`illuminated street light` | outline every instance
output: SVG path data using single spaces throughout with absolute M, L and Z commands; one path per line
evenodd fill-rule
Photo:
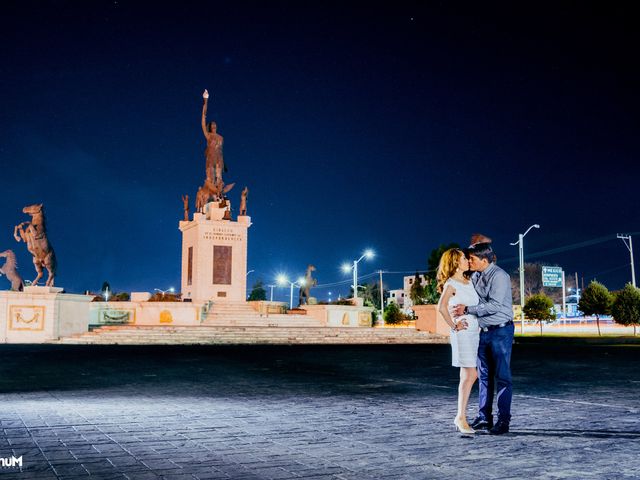
M 523 334 L 524 320 L 525 316 L 524 311 L 524 302 L 525 304 L 524 295 L 524 261 L 523 240 L 527 233 L 533 228 L 539 229 L 541 227 L 537 224 L 533 224 L 527 229 L 524 234 L 519 234 L 519 238 L 517 242 L 511 244 L 512 246 L 519 245 L 519 260 L 520 266 L 519 270 L 520 274 L 520 286 L 521 308 L 521 334 Z
M 276 279 L 277 283 L 282 286 L 289 284 L 290 286 L 290 309 L 294 308 L 293 307 L 293 291 L 294 287 L 300 287 L 305 285 L 305 281 L 304 278 L 300 278 L 295 282 L 290 282 L 285 274 L 279 274 Z
M 161 296 L 164 297 L 166 293 L 174 293 L 175 290 L 174 287 L 170 287 L 170 288 L 166 290 L 163 290 L 156 288 L 153 290 L 159 292 L 163 295 Z
M 342 269 L 344 273 L 348 273 L 349 271 L 353 271 L 353 292 L 354 304 L 357 297 L 357 291 L 358 285 L 357 281 L 358 275 L 358 263 L 365 258 L 369 259 L 374 257 L 374 253 L 371 249 L 367 249 L 359 259 L 353 261 L 352 266 L 346 263 L 342 265 Z

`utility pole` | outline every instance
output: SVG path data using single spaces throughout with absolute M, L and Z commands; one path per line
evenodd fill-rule
M 381 315 L 384 311 L 384 295 L 383 284 L 382 275 L 383 271 L 379 269 L 380 281 L 380 286 L 379 290 L 380 294 L 380 305 Z
M 565 273 L 563 269 L 562 272 L 562 302 L 563 320 L 563 324 L 566 324 L 567 311 L 566 308 L 566 292 L 565 277 Z
M 618 234 L 616 238 L 622 239 L 630 254 L 631 271 L 632 277 L 632 286 L 636 287 L 634 264 L 633 252 L 632 239 L 631 235 Z M 630 243 L 627 243 L 627 239 L 628 241 Z

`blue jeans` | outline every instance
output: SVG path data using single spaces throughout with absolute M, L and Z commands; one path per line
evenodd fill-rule
M 495 386 L 497 389 L 497 399 L 498 419 L 509 424 L 511 417 L 512 381 L 510 363 L 515 326 L 513 324 L 485 332 L 481 329 L 477 363 L 479 383 L 479 416 L 487 420 L 492 420 L 492 410 Z

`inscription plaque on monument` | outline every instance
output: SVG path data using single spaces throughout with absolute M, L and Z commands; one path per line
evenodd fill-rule
M 213 258 L 213 284 L 224 285 L 231 285 L 232 261 L 232 247 L 228 246 L 214 245 Z

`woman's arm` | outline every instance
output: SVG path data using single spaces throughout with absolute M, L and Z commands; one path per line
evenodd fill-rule
M 438 310 L 445 320 L 448 325 L 455 331 L 466 329 L 466 325 L 465 322 L 455 322 L 451 316 L 448 307 L 449 300 L 455 293 L 455 288 L 450 285 L 447 285 L 441 296 L 438 306 Z
M 203 94 L 204 103 L 203 104 L 202 117 L 201 121 L 202 127 L 203 132 L 206 138 L 208 138 L 208 134 L 206 124 L 206 117 L 209 94 L 207 90 L 205 90 Z

